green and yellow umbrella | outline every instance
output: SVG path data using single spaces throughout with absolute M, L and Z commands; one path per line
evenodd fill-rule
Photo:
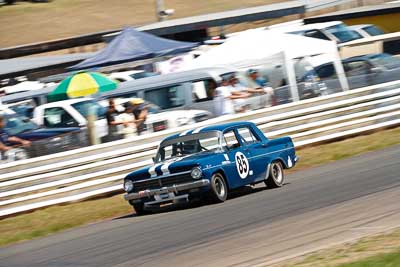
M 117 88 L 117 82 L 111 79 L 100 73 L 92 72 L 79 72 L 63 80 L 52 92 L 48 94 L 48 100 L 51 102 L 63 100 L 71 98 L 82 97 L 113 90 Z

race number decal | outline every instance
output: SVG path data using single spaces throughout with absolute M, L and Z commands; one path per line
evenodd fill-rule
M 240 152 L 237 152 L 235 155 L 236 166 L 240 177 L 243 179 L 244 179 L 248 176 L 249 172 L 249 164 L 248 160 L 244 154 Z

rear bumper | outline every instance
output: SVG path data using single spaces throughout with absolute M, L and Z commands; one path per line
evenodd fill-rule
M 206 179 L 201 179 L 203 180 L 200 180 L 188 183 L 180 184 L 175 185 L 167 187 L 163 187 L 158 189 L 151 189 L 140 191 L 136 193 L 125 194 L 124 197 L 126 201 L 139 199 L 147 197 L 152 197 L 156 195 L 166 194 L 173 193 L 177 194 L 181 191 L 184 191 L 201 187 L 206 186 L 208 186 L 210 182 Z

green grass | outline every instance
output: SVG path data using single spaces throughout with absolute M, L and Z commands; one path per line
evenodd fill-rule
M 123 199 L 121 195 L 117 195 L 112 197 L 92 200 L 64 205 L 51 207 L 29 213 L 7 218 L 0 220 L 0 246 L 34 238 L 43 236 L 77 226 L 128 214 L 132 212 L 132 208 Z M 400 127 L 395 129 L 387 130 L 338 142 L 303 149 L 298 151 L 298 154 L 301 158 L 299 165 L 293 171 L 316 166 L 352 156 L 375 150 L 391 146 L 400 143 Z
M 330 248 L 314 252 L 304 256 L 290 260 L 279 265 L 282 267 L 290 267 L 294 266 L 299 267 L 317 267 L 321 266 L 328 267 L 357 267 L 361 266 L 365 267 L 386 266 L 400 266 L 399 262 L 400 248 L 400 228 L 394 231 L 362 238 L 354 243 L 349 243 L 343 244 Z
M 337 267 L 399 267 L 400 265 L 400 250 L 397 251 L 392 253 L 389 253 L 381 254 L 365 259 L 349 263 L 342 264 Z

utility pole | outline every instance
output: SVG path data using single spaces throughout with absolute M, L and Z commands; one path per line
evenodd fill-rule
M 174 9 L 165 9 L 164 5 L 164 1 L 162 0 L 156 0 L 156 14 L 158 21 L 162 21 L 166 20 L 167 17 L 173 15 L 174 13 Z

